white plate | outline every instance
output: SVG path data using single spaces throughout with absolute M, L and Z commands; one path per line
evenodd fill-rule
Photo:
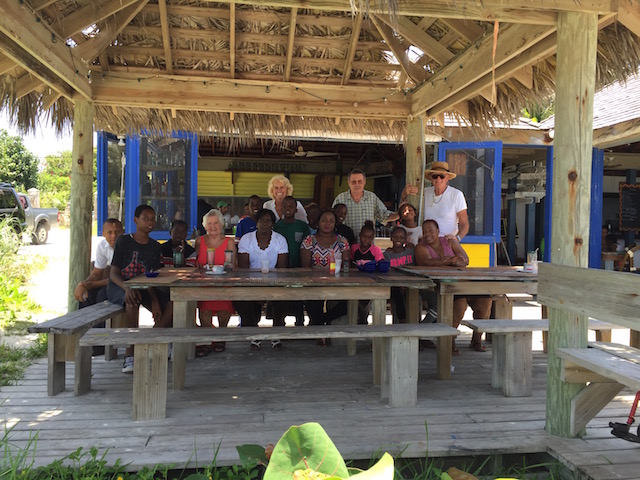
M 215 272 L 211 270 L 206 270 L 205 273 L 209 275 L 223 275 L 227 273 L 226 271 L 223 271 L 219 273 Z

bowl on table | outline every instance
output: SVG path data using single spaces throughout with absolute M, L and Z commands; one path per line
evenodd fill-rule
M 368 261 L 370 262 L 363 263 L 359 263 L 357 266 L 358 270 L 363 272 L 370 273 L 375 272 L 376 268 L 376 262 L 374 261 Z
M 145 272 L 146 277 L 151 278 L 153 278 L 158 277 L 159 273 L 158 271 L 149 271 Z
M 388 272 L 390 269 L 390 262 L 386 260 L 379 260 L 377 264 L 377 268 L 379 272 L 384 273 Z

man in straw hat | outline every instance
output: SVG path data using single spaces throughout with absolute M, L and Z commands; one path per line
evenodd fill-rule
M 441 234 L 445 236 L 457 236 L 459 241 L 469 232 L 469 223 L 467 211 L 467 205 L 464 195 L 460 190 L 448 185 L 449 180 L 455 178 L 456 174 L 450 171 L 448 162 L 433 162 L 431 167 L 425 170 L 425 178 L 432 182 L 432 186 L 424 188 L 424 215 L 423 220 L 430 219 L 436 220 L 440 228 Z M 402 201 L 406 200 L 406 195 L 414 195 L 418 193 L 418 187 L 407 184 L 401 195 Z

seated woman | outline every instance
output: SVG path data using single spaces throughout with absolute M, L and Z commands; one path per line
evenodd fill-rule
M 440 236 L 438 223 L 434 220 L 428 219 L 423 222 L 423 235 L 415 249 L 415 261 L 418 266 L 447 266 L 466 267 L 469 262 L 468 257 L 455 237 L 451 238 Z M 491 313 L 492 299 L 488 296 L 456 296 L 454 301 L 453 316 L 453 327 L 458 328 L 468 305 L 473 309 L 473 319 L 488 319 Z M 477 351 L 486 351 L 481 340 L 482 333 L 474 332 L 472 338 L 470 347 Z M 452 351 L 454 355 L 459 355 L 459 351 L 455 345 L 455 339 L 452 339 Z
M 262 265 L 262 258 L 267 259 L 269 268 L 288 268 L 288 246 L 285 237 L 278 233 L 273 231 L 275 220 L 275 214 L 270 210 L 261 208 L 256 215 L 256 223 L 257 229 L 242 236 L 238 245 L 238 267 L 243 268 L 261 269 Z M 241 326 L 257 326 L 260 320 L 263 301 L 243 301 L 233 303 L 241 318 Z M 274 325 L 284 325 L 284 317 L 286 313 L 286 308 L 278 302 L 272 302 L 272 309 Z M 260 340 L 255 340 L 251 342 L 251 349 L 258 349 L 262 346 Z M 280 340 L 272 340 L 272 348 L 279 349 L 282 345 Z
M 329 271 L 331 257 L 341 253 L 343 265 L 350 261 L 349 254 L 349 245 L 347 240 L 335 232 L 336 215 L 331 209 L 321 213 L 318 223 L 318 229 L 316 233 L 306 237 L 300 247 L 300 262 L 302 267 L 325 270 Z M 327 306 L 327 312 L 323 311 L 325 301 L 306 301 L 305 306 L 309 315 L 311 325 L 320 325 L 329 324 L 335 319 L 347 314 L 347 303 L 343 301 L 338 302 L 331 307 Z M 323 346 L 327 345 L 326 339 L 318 339 L 318 345 Z
M 204 215 L 202 222 L 206 234 L 197 238 L 195 245 L 197 266 L 202 267 L 208 263 L 208 250 L 214 250 L 214 265 L 225 265 L 225 249 L 233 252 L 233 267 L 236 263 L 236 250 L 234 240 L 226 237 L 224 231 L 224 219 L 221 212 L 215 208 Z M 228 324 L 229 318 L 235 311 L 231 301 L 198 301 L 200 327 L 213 327 L 212 316 L 217 315 L 219 327 L 224 329 Z M 200 357 L 206 356 L 212 350 L 207 346 L 201 345 L 196 348 L 196 355 Z M 225 342 L 212 342 L 211 348 L 216 352 L 223 352 L 226 347 Z

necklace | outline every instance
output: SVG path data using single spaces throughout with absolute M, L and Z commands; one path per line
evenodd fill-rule
M 440 203 L 443 197 L 443 194 L 437 195 L 436 196 L 434 191 L 434 195 L 432 199 L 431 206 L 435 205 Z

